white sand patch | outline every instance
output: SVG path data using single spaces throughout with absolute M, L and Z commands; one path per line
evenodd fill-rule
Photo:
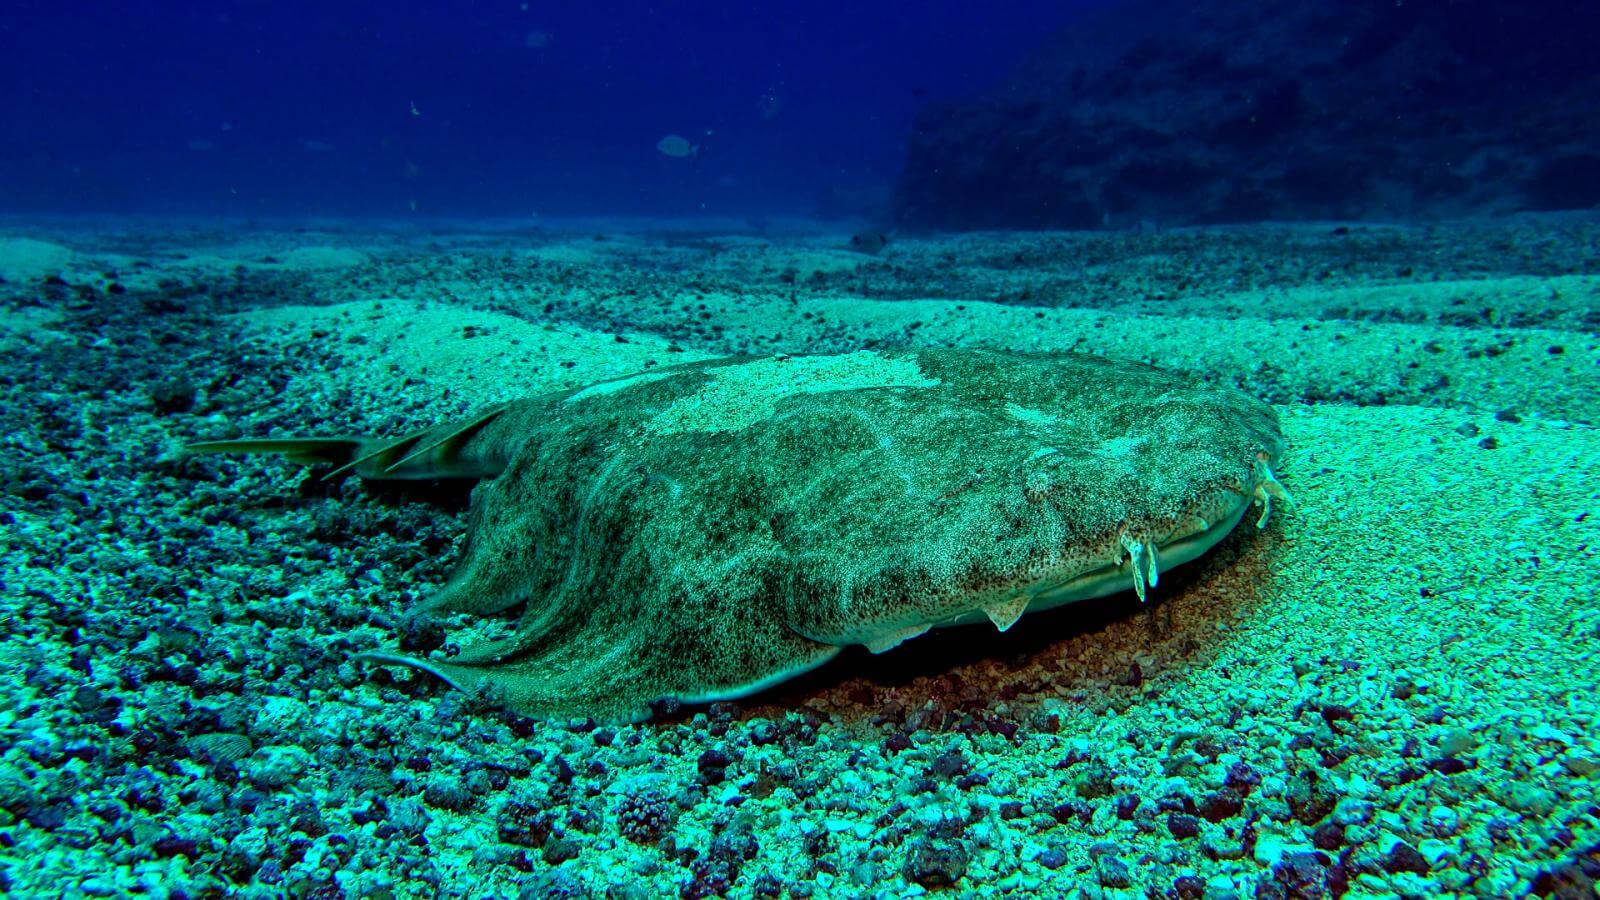
M 595 248 L 595 242 L 591 241 L 587 243 L 559 243 L 529 249 L 521 252 L 523 256 L 549 263 L 580 266 L 592 264 L 601 258 L 602 254 Z
M 619 344 L 616 335 L 538 324 L 502 314 L 449 305 L 431 305 L 411 301 L 383 300 L 354 302 L 323 307 L 281 307 L 240 314 L 239 318 L 286 344 L 324 342 L 335 347 L 345 363 L 334 370 L 303 375 L 371 395 L 393 396 L 397 410 L 406 402 L 432 404 L 446 398 L 476 406 L 633 374 L 649 368 L 649 363 L 664 366 L 706 358 L 702 353 L 667 353 L 665 340 L 637 336 Z
M 281 266 L 286 269 L 306 271 L 321 271 L 359 266 L 367 263 L 369 259 L 366 254 L 352 248 L 325 246 L 309 246 L 296 248 L 283 254 L 281 258 Z
M 20 309 L 0 312 L 0 352 L 8 351 L 28 343 L 53 343 L 72 339 L 70 335 L 53 329 L 60 320 L 60 311 L 43 307 L 28 307 Z
M 36 281 L 53 274 L 59 275 L 73 262 L 74 254 L 70 249 L 56 244 L 29 238 L 14 238 L 0 238 L 0 278 L 12 283 Z
M 940 382 L 926 377 L 912 358 L 888 359 L 871 351 L 836 356 L 771 357 L 711 370 L 712 381 L 695 394 L 673 403 L 651 420 L 647 430 L 663 434 L 696 431 L 725 431 L 742 429 L 772 416 L 781 400 L 796 395 L 891 387 L 919 388 L 935 386 Z

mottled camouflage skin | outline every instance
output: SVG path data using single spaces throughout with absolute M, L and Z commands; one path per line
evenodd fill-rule
M 1151 367 L 1076 354 L 1034 355 L 974 350 L 920 350 L 831 357 L 740 358 L 685 365 L 589 389 L 538 396 L 497 407 L 467 425 L 445 425 L 391 444 L 362 444 L 352 468 L 365 477 L 486 476 L 473 492 L 469 542 L 460 569 L 425 608 L 488 614 L 526 603 L 512 637 L 444 659 L 375 658 L 421 666 L 466 689 L 493 688 L 511 706 L 531 713 L 633 720 L 658 698 L 701 700 L 742 695 L 820 664 L 850 643 L 886 648 L 931 626 L 989 620 L 1005 628 L 1023 611 L 1154 583 L 1163 549 L 1184 561 L 1222 538 L 1253 499 L 1282 496 L 1270 473 L 1284 446 L 1272 408 L 1232 390 L 1187 382 Z M 894 370 L 882 383 L 827 382 L 830 368 L 847 362 L 859 371 Z M 796 382 L 822 386 L 796 394 Z

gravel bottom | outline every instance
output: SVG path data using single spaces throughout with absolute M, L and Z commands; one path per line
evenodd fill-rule
M 1091 897 L 1590 896 L 1600 875 L 1600 465 L 1600 225 L 1571 216 L 1407 228 L 1321 225 L 1118 235 L 982 235 L 897 240 L 875 256 L 847 252 L 848 235 L 558 231 L 272 231 L 213 223 L 21 227 L 0 238 L 0 585 L 0 666 L 0 890 L 14 896 L 303 897 L 874 897 L 1070 893 Z M 665 709 L 641 725 L 534 721 L 425 678 L 350 661 L 365 649 L 445 650 L 447 628 L 402 614 L 448 575 L 465 534 L 465 496 L 445 485 L 404 490 L 331 480 L 272 461 L 179 454 L 187 440 L 273 433 L 396 433 L 495 400 L 708 356 L 923 344 L 1073 349 L 1149 360 L 1277 402 L 1293 449 L 1281 477 L 1297 504 L 1169 574 L 1147 607 L 1128 594 L 1032 616 L 1003 636 L 978 627 L 935 633 L 880 657 L 860 652 L 742 703 Z

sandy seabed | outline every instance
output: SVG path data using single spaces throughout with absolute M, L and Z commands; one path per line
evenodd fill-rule
M 904 896 L 913 894 L 1255 897 L 1588 895 L 1600 873 L 1600 478 L 1600 218 L 1582 215 L 1402 227 L 1329 223 L 1144 233 L 901 235 L 874 256 L 848 251 L 848 232 L 822 226 L 621 222 L 294 228 L 206 222 L 0 222 L 1 479 L 0 889 L 13 896 Z M 399 434 L 490 402 L 711 356 L 916 346 L 1068 350 L 1131 358 L 1245 390 L 1278 405 L 1292 448 L 1280 476 L 1297 503 L 1164 579 L 1146 607 L 1128 594 L 1028 617 L 1006 635 L 971 627 L 932 634 L 879 657 L 852 650 L 822 670 L 740 703 L 668 710 L 643 724 L 549 723 L 507 713 L 420 676 L 352 662 L 363 649 L 439 649 L 447 632 L 402 613 L 446 576 L 460 549 L 466 507 L 458 490 L 405 491 L 325 480 L 273 460 L 189 457 L 189 440 L 272 434 Z

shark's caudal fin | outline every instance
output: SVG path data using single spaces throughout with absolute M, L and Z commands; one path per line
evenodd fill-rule
M 481 457 L 481 453 L 463 452 L 468 440 L 504 410 L 503 406 L 490 409 L 469 420 L 422 430 L 396 439 L 374 439 L 354 437 L 317 438 L 301 437 L 208 441 L 187 445 L 187 451 L 205 453 L 278 454 L 291 461 L 306 464 L 328 464 L 336 467 L 324 477 L 333 477 L 349 472 L 370 480 L 416 480 L 450 478 L 481 478 L 497 474 L 500 467 L 497 461 Z
M 342 466 L 351 461 L 367 441 L 361 438 L 310 438 L 290 437 L 292 438 L 227 440 L 199 442 L 187 445 L 185 449 L 190 452 L 211 453 L 278 454 L 293 462 L 310 465 L 327 464 Z

